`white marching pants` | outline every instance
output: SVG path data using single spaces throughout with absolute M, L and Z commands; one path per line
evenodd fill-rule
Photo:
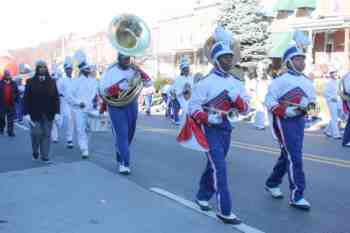
M 62 103 L 61 108 L 62 126 L 65 133 L 66 140 L 67 142 L 71 142 L 73 141 L 74 125 L 73 113 L 71 107 L 67 104 L 63 104 Z
M 78 144 L 81 151 L 88 151 L 88 138 L 87 127 L 88 121 L 87 123 L 88 117 L 87 113 L 79 109 L 74 109 L 73 111 L 74 119 L 74 123 L 76 134 Z
M 329 107 L 330 117 L 330 121 L 325 130 L 325 133 L 333 137 L 340 137 L 340 133 L 338 125 L 338 106 L 339 106 L 337 102 L 327 101 L 328 109 Z
M 265 106 L 260 102 L 257 105 L 257 107 L 255 117 L 254 126 L 259 129 L 261 129 L 265 128 L 266 110 Z
M 178 98 L 178 100 L 181 108 L 181 112 L 180 121 L 181 125 L 183 125 L 185 122 L 187 113 L 188 113 L 189 100 L 187 100 L 183 97 L 182 97 Z

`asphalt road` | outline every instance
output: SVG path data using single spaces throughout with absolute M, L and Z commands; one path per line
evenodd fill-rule
M 265 180 L 271 171 L 279 154 L 278 146 L 274 142 L 268 129 L 263 131 L 257 131 L 249 123 L 237 123 L 232 135 L 231 149 L 227 158 L 229 182 L 233 203 L 234 212 L 247 224 L 266 233 L 350 233 L 350 183 L 346 180 L 350 179 L 350 149 L 341 147 L 341 141 L 327 138 L 320 132 L 307 132 L 304 145 L 304 163 L 307 186 L 305 197 L 312 203 L 312 209 L 308 212 L 300 211 L 289 207 L 287 197 L 289 193 L 287 176 L 281 188 L 285 194 L 285 198 L 281 200 L 275 200 L 265 193 L 263 188 Z M 203 154 L 183 148 L 176 143 L 175 139 L 178 129 L 160 116 L 145 116 L 140 114 L 136 136 L 131 149 L 131 158 L 132 174 L 124 178 L 146 189 L 156 188 L 170 192 L 181 198 L 193 200 L 198 187 L 198 181 L 207 161 Z M 20 170 L 47 165 L 32 163 L 28 131 L 17 128 L 17 138 L 0 137 L 0 151 L 1 156 L 0 173 L 16 170 Z M 105 169 L 117 175 L 117 170 L 111 132 L 99 132 L 91 135 L 91 146 L 92 156 L 90 161 Z M 77 149 L 67 150 L 61 142 L 52 146 L 52 158 L 55 164 L 80 161 L 80 156 Z

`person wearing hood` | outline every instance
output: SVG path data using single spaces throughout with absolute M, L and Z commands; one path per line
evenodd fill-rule
M 2 80 L 0 80 L 0 135 L 4 135 L 5 126 L 7 126 L 7 132 L 8 136 L 13 137 L 15 136 L 14 129 L 14 121 L 16 117 L 16 105 L 15 105 L 19 98 L 19 93 L 18 88 L 16 82 L 12 80 L 12 78 L 11 74 L 9 70 L 5 70 L 3 76 Z
M 41 160 L 47 163 L 52 163 L 49 157 L 52 125 L 54 120 L 58 120 L 59 118 L 60 109 L 59 96 L 55 80 L 52 79 L 49 73 L 47 65 L 45 61 L 40 60 L 36 62 L 34 76 L 27 81 L 23 98 L 24 106 L 24 121 L 27 122 L 30 127 L 32 146 L 33 153 L 32 154 L 33 160 L 38 160 L 41 156 Z

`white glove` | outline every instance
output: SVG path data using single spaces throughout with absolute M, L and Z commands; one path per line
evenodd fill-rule
M 118 84 L 119 88 L 122 90 L 127 90 L 129 88 L 128 81 L 126 80 Z
M 216 113 L 209 113 L 208 116 L 208 123 L 211 124 L 215 125 L 220 124 L 221 124 L 223 120 L 221 115 Z
M 30 126 L 33 126 L 31 127 L 35 126 L 35 124 L 31 119 L 30 115 L 28 114 L 24 116 L 23 117 L 23 118 L 25 122 L 26 123 Z
M 299 111 L 297 106 L 289 106 L 291 107 L 287 107 L 285 113 L 286 117 L 290 118 L 295 117 L 301 114 L 301 112 Z
M 60 118 L 61 118 L 59 114 L 55 114 L 54 121 L 58 122 L 59 120 L 60 122 Z
M 309 105 L 309 101 L 306 97 L 302 97 L 300 101 L 299 105 L 301 109 L 307 109 L 308 105 Z

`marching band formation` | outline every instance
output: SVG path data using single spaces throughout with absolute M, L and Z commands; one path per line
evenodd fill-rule
M 149 44 L 148 28 L 142 20 L 132 15 L 123 15 L 115 18 L 110 26 L 110 40 L 118 52 L 117 60 L 104 71 L 99 81 L 94 76 L 94 66 L 90 64 L 84 52 L 78 50 L 73 57 L 66 57 L 63 66 L 63 74 L 57 71 L 51 75 L 45 61 L 36 61 L 34 76 L 26 82 L 23 99 L 23 118 L 29 127 L 31 136 L 33 159 L 50 163 L 50 141 L 59 142 L 58 131 L 64 132 L 66 147 L 70 149 L 74 147 L 74 134 L 83 159 L 89 159 L 89 118 L 98 116 L 109 115 L 114 138 L 115 154 L 119 173 L 126 175 L 130 174 L 131 164 L 130 146 L 135 134 L 138 115 L 138 97 L 142 92 L 145 97 L 147 115 L 151 113 L 152 96 L 155 91 L 150 77 L 138 66 L 133 63 L 133 57 L 141 54 Z M 202 211 L 213 210 L 208 201 L 215 195 L 217 202 L 217 217 L 227 224 L 240 224 L 241 220 L 234 214 L 228 183 L 226 157 L 229 152 L 234 119 L 241 115 L 248 115 L 251 110 L 250 97 L 246 91 L 244 84 L 232 71 L 240 56 L 234 36 L 219 26 L 205 44 L 206 56 L 213 66 L 212 70 L 204 77 L 191 74 L 190 63 L 186 57 L 181 58 L 179 67 L 180 73 L 172 84 L 168 83 L 160 90 L 165 107 L 165 116 L 176 125 L 180 125 L 180 132 L 176 139 L 180 145 L 205 153 L 207 160 L 207 164 L 200 179 L 195 201 Z M 265 182 L 265 189 L 274 198 L 282 198 L 283 195 L 279 187 L 286 172 L 288 176 L 290 191 L 289 202 L 292 207 L 308 210 L 311 206 L 304 196 L 306 182 L 303 165 L 303 144 L 305 124 L 308 116 L 316 107 L 316 93 L 312 82 L 304 73 L 306 56 L 303 49 L 303 45 L 297 37 L 294 44 L 285 51 L 282 59 L 285 70 L 282 74 L 276 76 L 270 83 L 264 82 L 257 84 L 257 104 L 255 124 L 257 129 L 264 129 L 267 116 L 274 136 L 280 145 L 281 153 L 270 175 Z M 338 75 L 336 70 L 331 70 L 324 92 L 331 115 L 330 123 L 324 132 L 327 136 L 343 140 L 342 146 L 350 146 L 350 72 L 341 80 L 340 97 L 337 83 Z M 11 80 L 11 75 L 5 72 L 4 79 L 0 81 L 0 133 L 4 134 L 6 120 L 8 136 L 13 136 L 14 104 L 19 95 L 17 87 Z M 340 107 L 347 122 L 342 138 L 338 125 L 338 111 Z M 78 74 L 74 75 L 74 63 L 77 63 Z

